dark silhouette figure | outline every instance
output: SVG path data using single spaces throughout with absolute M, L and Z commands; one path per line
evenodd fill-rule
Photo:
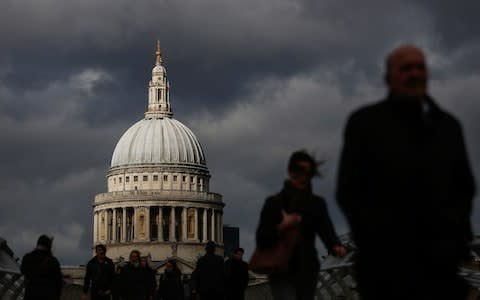
M 360 109 L 350 116 L 344 134 L 344 144 L 340 162 L 337 192 L 337 199 L 350 225 L 353 238 L 358 248 L 356 259 L 356 271 L 360 294 L 365 300 L 378 299 L 465 299 L 468 285 L 457 275 L 458 263 L 469 255 L 468 243 L 472 238 L 470 218 L 474 193 L 474 180 L 469 165 L 460 123 L 452 116 L 440 108 L 427 93 L 428 74 L 424 56 L 421 50 L 413 46 L 403 46 L 394 50 L 387 58 L 385 79 L 389 90 L 387 98 L 379 102 Z
M 145 269 L 141 267 L 140 262 L 140 252 L 137 250 L 132 250 L 129 257 L 129 261 L 122 269 L 120 274 L 121 290 L 121 300 L 144 300 L 146 293 L 145 289 L 146 275 Z
M 248 268 L 248 264 L 243 260 L 244 248 L 236 248 L 231 257 L 225 263 L 226 285 L 226 300 L 244 300 L 245 295 L 245 291 L 248 285 L 249 277 Z
M 199 296 L 201 300 L 223 300 L 224 296 L 225 278 L 223 257 L 215 254 L 215 242 L 209 241 L 206 245 L 206 254 L 197 261 L 196 267 L 192 275 L 192 293 Z
M 187 275 L 183 275 L 182 279 L 183 283 L 183 288 L 184 294 L 183 292 L 184 298 L 184 300 L 189 300 L 191 299 L 195 300 L 192 298 L 191 288 L 190 277 Z
M 158 298 L 160 300 L 184 300 L 184 288 L 182 280 L 182 274 L 175 261 L 170 259 L 166 264 L 164 273 L 160 277 L 159 281 Z
M 145 256 L 142 256 L 140 260 L 140 264 L 141 266 L 144 270 L 145 274 L 145 282 L 144 280 L 145 288 L 145 299 L 148 300 L 154 299 L 153 298 L 155 294 L 156 284 L 156 280 L 155 276 L 156 272 L 150 265 L 149 261 L 149 257 Z
M 94 257 L 87 263 L 84 281 L 82 300 L 87 299 L 87 295 L 91 286 L 91 300 L 109 300 L 112 293 L 112 285 L 114 277 L 114 265 L 111 259 L 106 256 L 106 246 L 100 244 L 95 247 L 96 256 Z
M 312 193 L 311 180 L 317 173 L 317 163 L 310 155 L 303 151 L 296 151 L 290 158 L 288 166 L 288 177 L 281 192 L 267 198 L 262 209 L 256 235 L 257 249 L 269 249 L 276 245 L 282 235 L 288 230 L 297 227 L 299 232 L 287 272 L 270 274 L 269 279 L 274 299 L 313 299 L 320 265 L 315 245 L 315 238 L 317 233 L 331 254 L 343 256 L 346 251 L 337 236 L 330 218 L 325 200 Z
M 52 238 L 42 234 L 38 239 L 36 247 L 32 252 L 28 253 L 23 257 L 20 268 L 25 280 L 25 291 L 24 300 L 35 300 L 39 299 L 46 300 L 56 300 L 60 299 L 62 287 L 62 276 L 59 262 L 53 255 L 51 251 L 52 245 Z
M 122 288 L 122 279 L 121 275 L 123 266 L 120 264 L 116 264 L 116 271 L 115 271 L 112 283 L 112 300 L 121 300 L 121 296 L 123 291 Z

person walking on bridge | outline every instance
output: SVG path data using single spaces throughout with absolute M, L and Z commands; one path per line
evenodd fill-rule
M 386 60 L 385 82 L 388 88 L 388 94 L 385 99 L 357 110 L 349 117 L 344 134 L 344 143 L 340 161 L 337 189 L 337 201 L 350 225 L 353 239 L 357 247 L 355 266 L 359 292 L 364 300 L 384 299 L 399 300 L 411 299 L 464 300 L 468 292 L 468 285 L 458 274 L 459 262 L 469 258 L 469 242 L 473 239 L 470 218 L 475 187 L 474 181 L 468 158 L 460 122 L 449 113 L 442 109 L 428 93 L 428 70 L 424 52 L 414 45 L 403 45 L 391 51 Z M 388 268 L 389 262 L 393 262 L 394 267 Z
M 86 268 L 86 272 L 84 280 L 82 300 L 86 300 L 88 295 L 90 289 L 90 300 L 109 300 L 112 293 L 112 287 L 115 274 L 115 268 L 112 260 L 106 256 L 106 246 L 102 244 L 95 245 L 96 256 L 91 259 L 87 264 Z

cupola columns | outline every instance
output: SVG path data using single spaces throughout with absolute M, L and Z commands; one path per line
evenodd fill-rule
M 149 84 L 148 101 L 148 105 L 147 110 L 145 113 L 145 118 L 149 119 L 152 118 L 162 118 L 166 117 L 171 118 L 173 114 L 171 110 L 170 104 L 169 93 L 170 85 L 167 79 L 166 68 L 162 65 L 163 61 L 161 55 L 160 41 L 157 40 L 155 55 L 156 56 L 155 65 L 152 71 L 152 78 Z

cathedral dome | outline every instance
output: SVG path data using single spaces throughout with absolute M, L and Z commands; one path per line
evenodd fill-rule
M 162 262 L 168 257 L 185 262 L 187 274 L 189 269 L 193 270 L 196 260 L 204 251 L 204 246 L 207 241 L 213 241 L 219 245 L 219 255 L 223 247 L 223 207 L 222 196 L 209 191 L 210 174 L 206 164 L 203 150 L 197 138 L 189 128 L 174 118 L 170 103 L 170 85 L 167 75 L 167 69 L 162 63 L 160 42 L 157 41 L 155 65 L 148 83 L 148 101 L 144 116 L 125 131 L 116 144 L 107 173 L 107 192 L 95 195 L 93 214 L 93 244 L 108 244 L 110 256 L 116 261 L 128 256 L 133 247 L 144 253 L 149 253 L 153 261 Z
M 113 153 L 111 164 L 111 168 L 124 166 L 152 164 L 181 164 L 205 166 L 205 157 L 201 146 L 198 140 L 191 130 L 179 121 L 169 117 L 161 118 L 146 118 L 137 122 L 125 132 L 118 142 Z
M 156 61 L 155 66 L 152 71 L 152 78 L 149 83 L 148 94 L 148 104 L 144 119 L 139 121 L 129 128 L 123 135 L 118 142 L 113 153 L 111 164 L 111 168 L 135 166 L 170 165 L 183 165 L 206 169 L 206 165 L 203 150 L 198 140 L 190 129 L 180 122 L 172 118 L 173 114 L 170 105 L 170 98 L 169 94 L 170 86 L 167 76 L 166 68 L 162 64 L 161 52 L 159 43 L 157 40 Z

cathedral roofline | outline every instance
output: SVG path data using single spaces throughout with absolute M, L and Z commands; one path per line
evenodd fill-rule
M 108 169 L 107 173 L 107 177 L 113 175 L 128 173 L 145 173 L 151 172 L 160 173 L 164 172 L 175 173 L 184 173 L 204 175 L 210 176 L 208 168 L 204 166 L 196 164 L 182 163 L 154 163 L 148 164 L 143 163 L 139 164 L 128 164 L 112 167 Z
M 119 191 L 100 193 L 95 196 L 95 203 L 99 204 L 110 201 L 116 202 L 129 201 L 133 200 L 138 201 L 146 200 L 163 201 L 177 201 L 184 202 L 207 203 L 222 205 L 222 207 L 225 205 L 222 201 L 222 195 L 217 193 L 193 191 L 171 190 L 130 190 L 126 191 Z

